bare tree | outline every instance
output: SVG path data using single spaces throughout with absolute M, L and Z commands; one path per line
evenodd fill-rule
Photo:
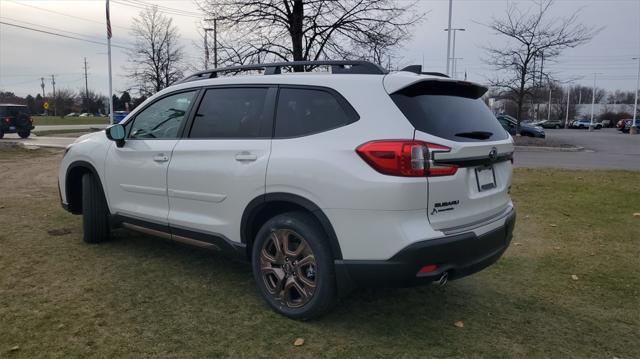
M 548 64 L 558 57 L 564 49 L 576 47 L 587 42 L 596 34 L 597 30 L 578 23 L 578 11 L 567 17 L 561 18 L 551 16 L 550 12 L 554 0 L 539 0 L 530 8 L 524 11 L 520 10 L 517 5 L 509 5 L 504 18 L 495 18 L 488 24 L 489 28 L 505 38 L 505 42 L 499 46 L 490 46 L 486 48 L 488 57 L 485 61 L 496 69 L 500 75 L 490 80 L 491 85 L 504 91 L 517 105 L 518 126 L 522 118 L 526 97 L 533 95 L 533 89 L 542 84 L 551 82 L 553 77 L 551 73 L 543 68 L 542 61 Z
M 402 41 L 410 38 L 408 29 L 422 19 L 423 14 L 415 11 L 416 2 L 403 2 L 392 0 L 345 0 L 339 1 L 323 0 L 199 0 L 198 4 L 208 17 L 219 19 L 222 29 L 222 34 L 219 38 L 219 53 L 220 63 L 239 64 L 250 62 L 334 59 L 367 59 L 382 65 Z
M 177 28 L 173 23 L 171 19 L 161 13 L 155 5 L 140 12 L 138 17 L 133 20 L 131 32 L 135 39 L 134 47 L 129 53 L 129 62 L 132 66 L 129 70 L 129 74 L 137 83 L 140 93 L 147 96 L 159 91 L 183 77 L 181 63 L 183 56 L 183 49 L 178 45 L 179 35 Z

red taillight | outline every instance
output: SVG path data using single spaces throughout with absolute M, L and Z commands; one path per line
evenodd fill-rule
M 9 119 L 11 118 L 7 117 L 4 119 L 5 123 L 9 124 L 11 120 Z
M 451 148 L 441 145 L 412 140 L 379 140 L 365 143 L 357 148 L 356 151 L 372 168 L 381 173 L 389 175 L 408 177 L 439 176 L 444 176 L 456 174 L 457 166 L 453 165 L 435 165 L 431 163 L 430 153 L 435 152 L 448 152 Z
M 32 122 L 33 124 L 33 120 L 31 116 L 28 118 L 31 124 Z
M 431 264 L 423 266 L 420 270 L 419 270 L 417 274 L 424 274 L 434 272 L 437 270 L 437 265 L 435 264 Z

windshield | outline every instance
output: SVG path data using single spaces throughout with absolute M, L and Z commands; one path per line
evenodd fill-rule
M 508 139 L 508 135 L 485 103 L 479 98 L 485 91 L 479 92 L 477 86 L 470 90 L 473 85 L 465 83 L 424 81 L 405 88 L 391 95 L 394 102 L 417 130 L 450 140 L 466 142 L 477 141 L 492 141 Z

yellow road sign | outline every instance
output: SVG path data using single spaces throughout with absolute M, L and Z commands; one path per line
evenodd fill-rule
M 49 103 L 48 102 L 44 102 L 43 105 L 43 107 L 46 111 L 49 107 Z

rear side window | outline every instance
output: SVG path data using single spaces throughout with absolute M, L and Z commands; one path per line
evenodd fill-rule
M 508 136 L 496 118 L 486 105 L 479 97 L 484 93 L 484 89 L 474 85 L 466 83 L 435 81 L 423 81 L 401 90 L 391 95 L 392 99 L 410 122 L 417 130 L 450 140 L 463 142 L 476 141 L 491 141 L 508 139 Z
M 358 120 L 358 115 L 345 99 L 332 91 L 321 89 L 299 88 L 281 88 L 279 93 L 275 129 L 275 137 L 294 137 L 313 134 L 326 131 L 352 123 Z
M 269 136 L 271 132 L 271 122 L 264 117 L 273 115 L 265 112 L 265 107 L 268 88 L 221 88 L 217 89 L 208 89 L 205 94 L 194 118 L 189 138 L 251 138 L 264 137 L 265 131 Z

